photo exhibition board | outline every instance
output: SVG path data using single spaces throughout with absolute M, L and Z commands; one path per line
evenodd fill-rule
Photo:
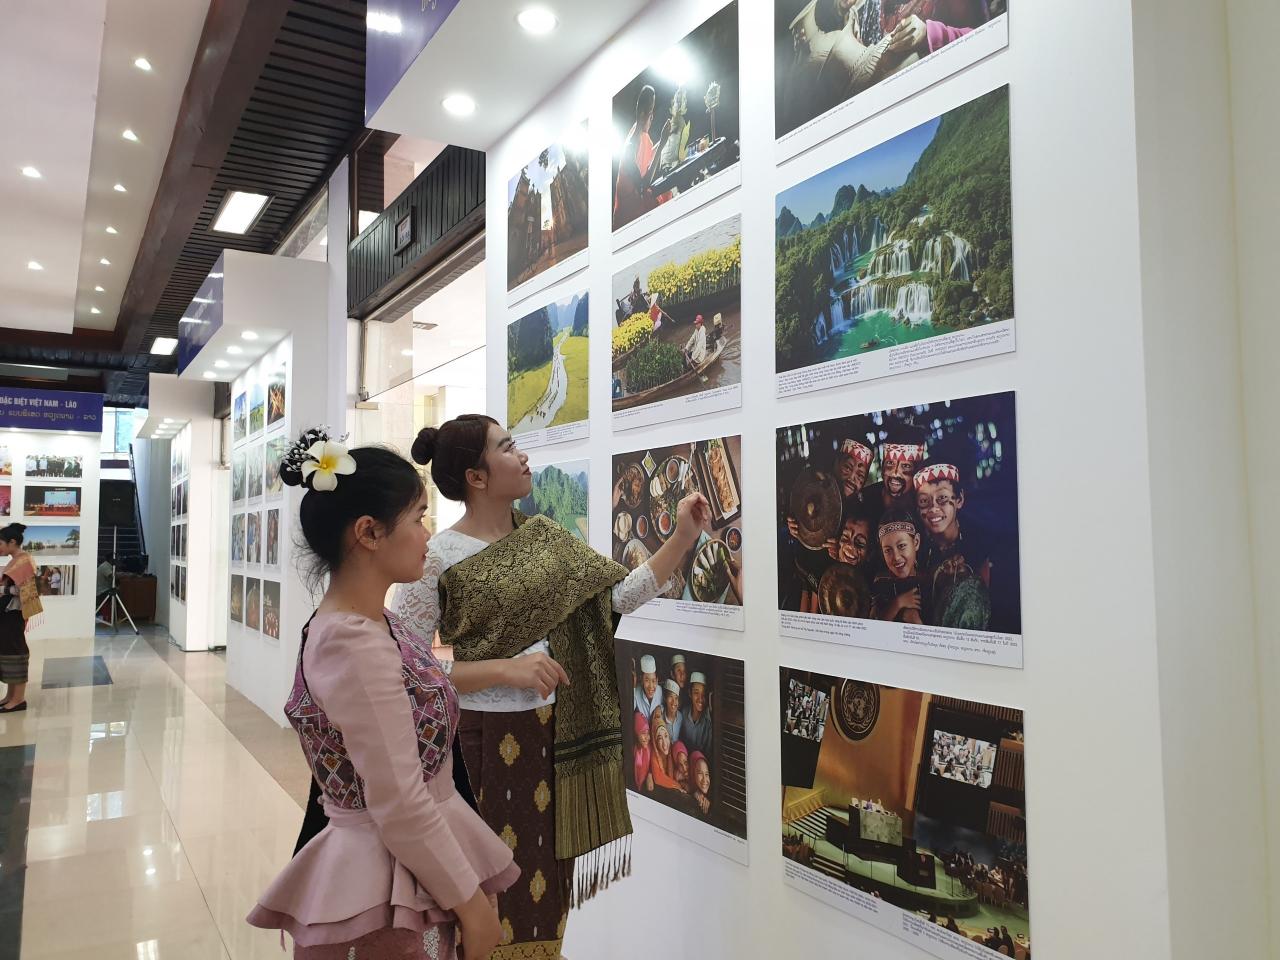
M 745 674 L 743 661 L 646 642 L 617 639 L 616 644 L 620 702 L 623 716 L 623 763 L 632 812 L 685 839 L 701 845 L 743 865 L 748 865 L 747 830 Z
M 9 429 L 0 436 L 0 525 L 16 522 L 26 525 L 23 545 L 36 566 L 36 584 L 45 612 L 29 627 L 28 640 L 78 637 L 92 631 L 95 603 L 96 565 L 99 523 L 100 434 L 74 433 L 57 430 Z M 8 562 L 8 558 L 0 558 L 0 572 Z
M 188 552 L 191 548 L 190 539 L 190 490 L 192 483 L 192 428 L 188 424 L 170 441 L 170 475 L 171 479 L 170 498 L 170 599 L 178 603 L 186 605 L 186 593 L 180 590 L 180 578 L 188 576 Z M 170 622 L 175 618 L 171 613 Z
M 229 584 L 228 618 L 230 636 L 260 640 L 274 644 L 280 640 L 284 615 L 283 602 L 292 547 L 289 537 L 290 497 L 279 476 L 279 466 L 291 442 L 291 343 L 286 339 L 233 384 L 232 416 L 230 568 L 226 573 Z M 239 398 L 243 397 L 244 427 L 242 432 L 236 422 Z
M 740 437 L 742 496 L 756 505 L 739 527 L 752 559 L 742 564 L 744 631 L 683 620 L 690 642 L 671 634 L 672 618 L 625 617 L 619 635 L 628 644 L 701 650 L 746 662 L 748 678 L 774 671 L 796 651 L 811 651 L 831 676 L 945 692 L 975 704 L 1021 703 L 1045 681 L 1024 681 L 1020 512 L 1019 477 L 1027 476 L 1014 408 L 1026 403 L 1028 378 L 1044 361 L 1023 363 L 1013 339 L 1014 249 L 1014 221 L 1045 245 L 1047 230 L 1016 214 L 1012 171 L 1019 148 L 1016 71 L 1006 52 L 1008 15 L 999 3 L 986 4 L 990 17 L 895 74 L 869 93 L 815 112 L 789 132 L 743 112 L 742 190 L 706 197 L 651 229 L 620 243 L 611 223 L 617 172 L 602 186 L 603 158 L 612 160 L 627 131 L 597 129 L 614 116 L 599 91 L 620 91 L 637 72 L 714 13 L 719 3 L 694 4 L 686 15 L 673 3 L 659 3 L 529 119 L 528 130 L 554 129 L 568 117 L 589 114 L 593 177 L 591 259 L 581 284 L 593 301 L 592 438 L 613 434 L 610 443 L 567 443 L 542 463 L 588 459 L 595 482 L 589 505 L 593 546 L 620 559 L 646 512 L 614 507 L 614 487 L 630 465 L 640 465 L 641 491 L 665 449 L 677 449 L 695 438 Z M 643 281 L 640 310 L 628 310 L 638 263 L 734 216 L 740 217 L 742 331 L 741 406 L 698 414 L 694 423 L 666 411 L 645 424 L 623 425 L 615 420 L 613 363 L 631 347 L 621 326 L 654 304 Z M 816 487 L 831 535 L 802 544 L 787 523 L 793 491 L 804 470 L 823 474 Z M 848 438 L 866 447 L 866 503 L 846 504 L 836 455 Z M 943 943 L 957 957 L 993 953 L 958 916 L 969 945 L 959 945 L 944 925 L 921 931 L 895 908 L 895 937 L 908 926 L 916 943 Z M 924 433 L 920 492 L 897 456 L 886 462 L 887 425 Z M 916 573 L 898 579 L 884 559 L 879 526 L 890 505 L 901 510 L 884 533 L 914 545 Z M 805 909 L 807 949 L 846 941 L 857 925 Z M 519 128 L 493 151 L 494 163 L 513 170 L 538 150 Z M 695 872 L 732 898 L 755 887 L 699 859 Z M 583 922 L 596 932 L 634 919 L 629 906 Z M 490 306 L 488 335 L 499 336 L 520 313 Z M 870 954 L 900 959 L 914 954 L 868 933 Z M 1029 925 L 1005 923 L 1014 942 L 1009 955 L 1028 954 Z M 772 73 L 762 80 L 743 76 L 743 95 L 775 92 Z M 489 267 L 489 294 L 507 292 L 502 264 Z M 779 761 L 750 746 L 751 776 Z M 773 53 L 745 37 L 742 63 Z M 504 412 L 508 393 L 491 385 L 490 412 Z M 898 862 L 873 861 L 875 875 L 897 876 Z M 655 841 L 667 867 L 679 845 Z M 873 534 L 870 521 L 872 492 L 883 497 Z M 985 222 L 965 224 L 966 205 L 979 207 Z M 661 868 L 650 862 L 643 881 L 659 884 Z M 1052 468 L 1041 449 L 1033 452 L 1040 475 Z M 773 707 L 752 702 L 752 726 Z M 494 211 L 508 185 L 490 183 Z M 796 252 L 811 238 L 814 249 L 803 263 Z M 1031 628 L 1025 662 L 1033 661 L 1036 637 Z M 639 891 L 635 908 L 661 899 Z M 800 267 L 809 286 L 787 280 Z M 491 245 L 503 222 L 489 221 Z M 489 383 L 504 383 L 494 361 Z M 854 528 L 844 535 L 846 505 Z M 958 525 L 961 548 L 948 538 Z M 974 665 L 1014 668 L 980 672 Z M 602 330 L 614 334 L 606 353 Z M 635 734 L 624 715 L 624 738 Z M 820 317 L 826 340 L 816 343 Z M 773 892 L 754 903 L 778 902 Z
M 553 284 L 582 270 L 588 264 L 589 196 L 589 143 L 586 120 L 570 123 L 555 140 L 539 148 L 537 154 L 522 165 L 508 180 L 506 208 L 507 264 L 507 301 L 513 305 Z
M 590 306 L 589 291 L 583 289 L 567 291 L 512 320 L 507 329 L 506 345 L 507 367 L 507 404 L 506 419 L 519 445 L 525 449 L 585 439 L 589 436 L 589 328 Z M 541 298 L 528 300 L 529 304 L 538 304 Z
M 1031 955 L 1023 715 L 1020 709 L 891 687 L 862 680 L 784 667 L 779 670 L 781 834 L 784 882 L 829 905 L 901 938 L 944 960 Z

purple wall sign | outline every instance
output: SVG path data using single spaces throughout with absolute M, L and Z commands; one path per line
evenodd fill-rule
M 0 426 L 24 430 L 75 431 L 101 433 L 103 424 L 103 395 L 91 393 L 0 387 Z
M 396 85 L 457 5 L 460 0 L 369 0 L 367 8 L 365 108 L 364 117 L 366 125 L 386 100 Z
M 223 322 L 224 280 L 224 255 L 220 255 L 214 266 L 179 322 L 178 373 L 183 373 Z

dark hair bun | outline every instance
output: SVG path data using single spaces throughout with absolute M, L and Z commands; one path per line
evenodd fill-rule
M 295 466 L 286 465 L 282 463 L 279 469 L 279 475 L 283 484 L 291 487 L 303 485 L 303 478 L 300 469 Z
M 428 426 L 420 430 L 412 445 L 411 452 L 412 459 L 420 465 L 427 465 L 431 463 L 435 455 L 437 444 L 437 439 L 439 432 L 437 428 Z

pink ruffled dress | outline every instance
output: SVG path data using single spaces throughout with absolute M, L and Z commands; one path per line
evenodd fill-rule
M 481 889 L 491 896 L 508 888 L 520 876 L 511 851 L 456 791 L 452 775 L 452 746 L 460 718 L 456 692 L 430 648 L 387 612 L 394 643 L 377 623 L 355 614 L 317 614 L 304 632 L 293 690 L 285 708 L 321 789 L 329 825 L 303 848 L 264 893 L 247 918 L 251 926 L 288 931 L 299 948 L 345 944 L 387 928 L 418 933 L 424 942 L 453 941 L 454 909 Z

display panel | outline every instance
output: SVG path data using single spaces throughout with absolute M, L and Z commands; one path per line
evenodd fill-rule
M 507 421 L 521 446 L 528 448 L 586 437 L 589 433 L 588 400 L 589 297 L 586 290 L 550 302 L 512 322 L 507 329 Z
M 615 249 L 636 239 L 740 183 L 738 3 L 734 0 L 669 48 L 614 96 L 612 106 L 614 149 L 612 164 L 612 217 Z
M 560 140 L 550 144 L 509 179 L 507 191 L 507 291 L 519 296 L 585 265 L 587 257 L 589 193 L 588 188 L 588 145 L 586 123 L 572 126 Z
M 775 96 L 775 128 L 781 160 L 810 147 L 1008 45 L 1007 0 L 774 0 Z
M 741 405 L 742 310 L 741 217 L 735 215 L 666 246 L 614 274 L 612 287 L 613 305 L 611 397 L 615 428 L 623 429 L 735 408 Z
M 620 700 L 623 706 L 624 763 L 633 812 L 739 862 L 747 864 L 747 823 L 744 662 L 683 648 L 619 639 L 616 644 Z
M 589 519 L 589 460 L 530 467 L 533 473 L 531 493 L 517 503 L 517 508 L 527 516 L 542 515 L 552 520 L 584 542 L 588 541 Z
M 780 672 L 782 803 L 782 844 L 785 882 L 846 913 L 877 926 L 941 958 L 1030 956 L 1031 946 L 1022 710 L 783 667 Z M 798 690 L 827 693 L 825 734 L 816 742 L 787 733 Z M 990 760 L 985 786 L 937 774 L 938 749 L 965 751 L 968 744 L 980 744 L 978 766 Z
M 1009 132 L 1009 89 L 1006 85 L 779 192 L 775 202 L 775 342 L 778 396 L 785 396 L 1007 352 L 1014 350 L 1014 289 Z
M 1002 393 L 916 405 L 779 428 L 776 432 L 779 608 L 781 632 L 791 636 L 1015 667 L 1022 665 L 1016 414 L 1014 393 Z
M 81 487 L 47 486 L 27 485 L 24 490 L 24 515 L 32 517 L 79 517 L 81 512 L 82 492 Z
M 75 455 L 53 454 L 46 452 L 35 452 L 26 456 L 24 474 L 29 479 L 73 479 L 78 480 L 83 478 L 83 457 Z
M 743 558 L 741 471 L 741 437 L 732 436 L 639 450 L 613 456 L 612 541 L 614 558 L 633 571 L 645 563 L 676 533 L 680 501 L 692 493 L 702 493 L 710 503 L 711 521 L 679 566 L 666 591 L 636 612 L 635 616 L 740 630 L 744 629 L 742 564 Z

